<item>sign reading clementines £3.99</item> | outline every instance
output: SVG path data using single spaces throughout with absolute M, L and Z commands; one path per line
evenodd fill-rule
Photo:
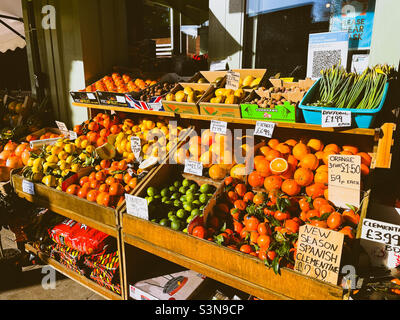
M 296 254 L 295 270 L 303 274 L 332 284 L 337 285 L 340 271 L 340 265 L 344 238 L 344 234 L 327 229 L 320 228 L 310 225 L 305 225 L 300 228 L 299 237 Z
M 345 155 L 330 155 L 328 161 L 328 184 L 329 200 L 338 207 L 343 208 L 348 208 L 348 204 L 359 208 L 360 204 L 361 176 L 361 156 Z

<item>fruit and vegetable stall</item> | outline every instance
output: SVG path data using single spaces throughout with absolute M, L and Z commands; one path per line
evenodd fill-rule
M 397 118 L 390 117 L 389 91 L 397 77 L 394 67 L 378 65 L 359 75 L 334 67 L 323 71 L 321 80 L 301 79 L 294 81 L 268 77 L 265 69 L 245 69 L 217 72 L 203 71 L 186 80 L 163 75 L 150 77 L 114 72 L 81 90 L 70 93 L 76 108 L 88 108 L 88 120 L 69 129 L 62 123 L 43 125 L 24 116 L 31 106 L 28 99 L 23 102 L 12 101 L 7 104 L 3 118 L 6 123 L 17 121 L 22 128 L 1 130 L 0 180 L 11 186 L 13 197 L 20 197 L 32 208 L 9 224 L 24 249 L 64 274 L 108 299 L 129 299 L 138 274 L 151 266 L 137 266 L 141 254 L 147 253 L 196 272 L 260 299 L 346 299 L 358 293 L 349 287 L 340 270 L 345 265 L 362 266 L 360 241 L 364 220 L 369 218 L 370 204 L 375 195 L 375 182 L 391 169 Z M 394 295 L 399 288 L 394 281 L 389 288 Z M 322 250 L 330 260 L 316 253 L 317 249 Z M 312 246 L 325 240 L 323 248 Z

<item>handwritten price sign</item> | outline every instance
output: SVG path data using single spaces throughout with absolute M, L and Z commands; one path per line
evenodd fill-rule
M 259 121 L 256 124 L 256 126 L 254 134 L 256 136 L 262 136 L 268 138 L 272 138 L 275 128 L 276 124 L 274 123 Z
M 135 157 L 136 160 L 137 158 L 137 161 L 140 161 L 141 149 L 141 139 L 138 137 L 135 136 L 131 138 L 131 149 Z
M 321 126 L 324 127 L 351 127 L 352 124 L 351 111 L 347 111 L 327 110 L 323 110 L 321 114 L 322 114 L 322 122 Z
M 190 160 L 186 160 L 185 163 L 184 173 L 191 174 L 198 176 L 203 176 L 203 164 L 200 162 L 198 162 Z
M 400 249 L 400 226 L 370 219 L 364 219 L 363 221 L 361 238 L 364 239 L 384 244 L 391 247 L 396 247 Z
M 359 207 L 360 203 L 361 175 L 361 156 L 337 155 L 330 155 L 328 161 L 328 170 L 329 198 L 337 207 L 346 208 L 348 204 Z
M 148 205 L 147 200 L 143 198 L 138 197 L 127 194 L 125 194 L 126 205 L 127 211 L 128 214 L 145 220 L 149 220 Z
M 224 135 L 226 135 L 227 131 L 227 122 L 222 121 L 212 120 L 211 122 L 210 131 L 213 133 Z

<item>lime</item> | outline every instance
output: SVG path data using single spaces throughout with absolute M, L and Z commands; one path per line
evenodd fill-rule
M 201 211 L 203 211 L 206 206 L 207 205 L 203 205 L 198 209 Z
M 158 223 L 162 226 L 169 226 L 170 222 L 168 219 L 164 218 L 165 219 L 163 219 Z
M 174 211 L 170 211 L 167 216 L 168 216 L 169 219 L 171 216 L 175 216 L 175 212 Z
M 187 212 L 191 212 L 193 209 L 191 204 L 187 203 L 186 202 L 183 206 L 184 210 L 189 211 Z
M 192 202 L 192 206 L 196 207 L 200 207 L 201 205 L 200 201 L 199 200 L 195 200 Z
M 182 232 L 187 234 L 188 233 L 188 229 L 186 227 L 183 231 L 182 229 Z
M 161 192 L 161 196 L 164 197 L 169 197 L 170 193 L 170 190 L 168 188 L 164 188 Z
M 191 184 L 193 185 L 190 185 L 189 189 L 193 191 L 195 193 L 199 190 L 199 186 L 195 183 Z
M 158 220 L 156 219 L 152 219 L 151 222 L 156 223 L 158 223 Z
M 206 194 L 210 192 L 211 188 L 211 186 L 209 184 L 205 184 L 200 187 L 200 191 L 201 193 Z
M 181 196 L 179 200 L 182 202 L 186 202 L 187 200 L 187 199 L 186 195 L 182 195 L 184 196 Z
M 195 192 L 192 191 L 194 190 L 189 189 L 186 191 L 186 195 L 193 195 L 194 197 Z
M 152 197 L 158 193 L 156 189 L 153 187 L 149 187 L 147 190 L 147 192 L 148 196 Z
M 189 216 L 186 221 L 187 224 L 190 224 L 191 222 L 194 218 L 195 217 Z
M 147 202 L 149 206 L 150 204 L 151 203 L 155 200 L 154 199 L 153 197 L 148 197 Z
M 190 194 L 190 195 L 183 196 L 186 198 L 186 202 L 191 203 L 195 200 L 194 196 Z
M 161 201 L 163 202 L 161 203 L 166 203 L 169 199 L 169 197 L 164 196 Z
M 177 191 L 178 190 L 175 186 L 171 186 L 168 188 L 171 193 L 173 193 Z
M 182 183 L 182 186 L 187 187 L 191 186 L 190 185 L 190 181 L 186 179 L 184 179 Z
M 172 221 L 170 222 L 175 221 L 180 219 L 177 217 L 177 216 L 173 215 L 169 217 L 169 221 Z
M 154 194 L 154 199 L 161 199 L 161 195 L 157 194 L 155 196 Z
M 174 203 L 174 207 L 178 208 L 182 206 L 182 202 L 178 200 L 175 200 Z
M 173 185 L 174 185 L 175 188 L 180 188 L 181 186 L 181 182 L 179 181 L 175 181 Z
M 173 205 L 173 201 L 169 200 L 165 202 L 166 205 L 171 206 Z
M 175 220 L 171 222 L 171 227 L 170 225 L 171 229 L 172 229 L 176 231 L 179 231 L 181 227 L 181 222 L 179 220 Z
M 181 219 L 185 219 L 187 216 L 186 212 L 184 211 L 186 210 L 181 209 L 177 211 L 176 216 Z
M 202 194 L 199 198 L 199 200 L 202 204 L 206 204 L 208 202 L 208 198 L 206 194 Z
M 179 192 L 182 194 L 186 194 L 187 188 L 182 186 L 182 187 L 179 188 Z
M 171 196 L 171 200 L 175 200 L 179 199 L 180 195 L 180 194 L 176 192 L 177 193 L 175 193 Z
M 193 209 L 191 212 L 191 216 L 193 217 L 197 216 L 201 214 L 201 210 L 199 209 Z

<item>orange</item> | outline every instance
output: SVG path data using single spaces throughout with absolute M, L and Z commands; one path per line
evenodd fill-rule
M 372 166 L 371 165 L 372 159 L 370 155 L 368 153 L 364 152 L 360 152 L 356 154 L 361 157 L 361 163 L 364 164 L 368 167 Z
M 285 159 L 281 158 L 277 158 L 273 160 L 272 160 L 270 164 L 270 167 L 272 174 L 277 175 L 283 174 L 287 172 L 289 168 L 288 162 Z
M 315 184 L 316 183 L 320 183 L 325 184 L 327 185 L 329 181 L 327 180 L 329 179 L 328 172 L 324 171 L 319 171 L 321 172 L 316 172 L 314 179 Z
M 107 176 L 105 172 L 104 171 L 101 171 L 97 172 L 95 176 L 97 181 L 98 181 L 102 182 L 106 180 Z
M 126 160 L 121 160 L 118 164 L 118 170 L 123 171 L 127 170 L 128 168 L 128 164 Z
M 277 139 L 270 139 L 268 143 L 268 146 L 272 149 L 276 149 L 276 148 L 280 143 L 281 142 Z
M 294 174 L 294 179 L 297 183 L 298 185 L 302 187 L 306 187 L 313 183 L 314 178 L 314 174 L 313 173 L 310 169 L 304 168 L 298 168 Z
M 321 216 L 328 213 L 333 213 L 335 210 L 331 205 L 327 204 L 320 206 L 319 210 L 321 215 Z M 323 199 L 322 197 L 321 199 Z
M 313 206 L 315 210 L 320 210 L 321 207 L 325 205 L 329 205 L 328 201 L 326 199 L 322 198 L 316 198 L 313 202 Z
M 315 153 L 316 152 L 322 151 L 324 149 L 324 145 L 320 140 L 316 139 L 310 139 L 307 145 L 310 149 L 312 151 Z
M 133 178 L 130 180 L 128 185 L 130 189 L 134 190 L 136 187 L 138 183 L 138 178 L 134 177 L 136 178 Z
M 259 149 L 262 155 L 265 156 L 266 156 L 271 149 L 271 148 L 267 146 L 264 146 Z
M 327 224 L 329 228 L 334 230 L 339 228 L 342 224 L 343 223 L 343 219 L 341 214 L 337 212 L 333 212 L 329 217 L 327 220 Z
M 342 151 L 340 147 L 338 145 L 334 144 L 330 144 L 326 146 L 323 151 L 326 153 L 329 152 L 333 152 L 333 154 L 340 154 L 341 150 Z
M 80 190 L 80 186 L 76 185 L 72 184 L 74 185 L 70 185 L 66 190 L 66 193 L 73 195 L 77 195 Z
M 254 216 L 248 216 L 247 219 L 245 217 L 244 222 L 246 230 L 252 232 L 256 232 L 260 223 L 260 221 Z M 258 232 L 257 233 L 258 235 Z
M 245 195 L 247 191 L 246 185 L 242 183 L 240 184 L 238 184 L 235 188 L 236 193 L 237 191 L 238 196 L 243 198 Z
M 354 156 L 355 155 L 359 153 L 359 149 L 358 148 L 354 146 L 347 145 L 342 147 L 343 151 L 351 152 Z
M 306 188 L 306 194 L 314 199 L 324 196 L 325 189 L 328 188 L 324 185 L 319 183 L 316 183 L 311 185 Z
M 254 196 L 255 196 L 253 192 L 249 192 L 245 194 L 243 198 L 243 202 L 244 201 L 247 203 L 252 202 L 254 198 Z
M 270 236 L 263 234 L 264 235 L 259 235 L 257 239 L 257 243 L 260 248 L 264 248 L 268 249 L 271 243 L 271 239 Z
M 260 192 L 256 194 L 253 198 L 253 203 L 257 205 L 259 205 L 263 204 L 266 199 L 266 198 L 263 193 Z
M 296 168 L 298 165 L 298 161 L 293 155 L 289 155 L 287 159 L 287 162 L 291 165 L 292 165 L 293 168 Z
M 328 168 L 329 169 L 327 165 L 326 166 L 325 164 L 320 166 L 316 169 L 316 173 L 324 172 L 328 172 Z
M 329 163 L 329 156 L 332 155 L 339 154 L 331 150 L 329 150 L 325 152 L 324 151 L 323 162 L 326 165 L 330 164 Z
M 209 168 L 209 175 L 211 179 L 216 180 L 220 180 L 224 179 L 227 173 L 228 172 L 219 165 L 214 165 Z
M 272 233 L 270 226 L 264 222 L 262 223 L 260 223 L 257 228 L 257 232 L 261 235 L 271 235 Z
M 293 155 L 297 160 L 301 161 L 306 155 L 310 153 L 310 149 L 302 142 L 300 142 L 294 147 L 292 151 Z
M 264 181 L 265 179 L 259 172 L 255 171 L 248 176 L 248 183 L 251 187 L 255 188 L 259 188 L 263 186 L 264 185 Z
M 319 161 L 317 157 L 313 154 L 308 154 L 304 156 L 300 162 L 299 166 L 303 168 L 305 168 L 309 169 L 313 171 L 317 169 L 319 165 Z
M 99 186 L 100 188 L 101 182 L 97 180 L 94 180 L 90 182 L 90 188 L 93 189 L 98 190 Z
M 369 167 L 365 164 L 363 162 L 361 165 L 361 172 L 363 176 L 369 175 L 370 171 Z
M 328 227 L 327 223 L 326 221 L 312 220 L 311 225 L 315 226 L 316 227 L 327 229 Z
M 274 150 L 270 150 L 267 154 L 266 157 L 265 157 L 267 161 L 271 162 L 275 159 L 277 158 L 281 158 L 283 157 L 282 153 L 278 151 L 273 149 Z
M 293 139 L 290 139 L 286 141 L 285 144 L 290 145 L 288 146 L 295 147 L 298 143 L 299 142 Z
M 264 186 L 267 191 L 269 192 L 274 190 L 278 190 L 281 188 L 283 181 L 283 180 L 281 177 L 274 175 L 273 176 L 267 177 L 264 182 Z
M 318 160 L 323 160 L 325 155 L 325 152 L 321 151 L 317 152 L 316 151 L 315 156 L 316 156 Z
M 109 186 L 107 184 L 104 184 L 100 185 L 100 186 L 98 191 L 101 192 L 108 192 L 109 190 Z
M 276 150 L 280 152 L 285 155 L 286 154 L 290 154 L 291 152 L 291 147 L 288 145 L 284 143 L 281 143 L 276 146 Z
M 110 185 L 109 194 L 112 196 L 121 196 L 124 192 L 124 187 L 119 183 L 114 183 Z
M 351 239 L 354 239 L 355 237 L 355 231 L 352 227 L 348 226 L 346 226 L 339 231 L 339 232 L 344 234 L 347 237 Z
M 285 223 L 284 227 L 289 231 L 293 233 L 298 233 L 299 231 L 300 225 L 293 219 L 289 219 L 285 221 Z
M 295 180 L 290 179 L 283 181 L 281 188 L 283 192 L 290 196 L 294 196 L 298 195 L 301 191 L 301 187 L 299 186 Z
M 97 197 L 99 193 L 97 190 L 92 190 L 88 192 L 87 195 L 87 200 L 91 202 L 96 202 Z
M 110 186 L 118 181 L 113 177 L 109 176 L 111 177 L 108 177 L 105 181 L 106 184 Z
M 347 210 L 343 212 L 342 216 L 345 223 L 350 223 L 356 225 L 358 225 L 360 218 L 359 214 L 356 213 L 352 210 Z
M 303 212 L 307 212 L 311 209 L 310 206 L 310 202 L 305 198 L 303 198 L 299 200 L 299 206 L 302 211 Z
M 91 189 L 88 187 L 82 187 L 79 191 L 77 195 L 79 198 L 86 199 L 89 191 Z
M 272 173 L 270 167 L 270 163 L 264 156 L 264 159 L 258 159 L 256 163 L 255 161 L 255 168 L 258 173 L 265 178 L 270 176 Z

